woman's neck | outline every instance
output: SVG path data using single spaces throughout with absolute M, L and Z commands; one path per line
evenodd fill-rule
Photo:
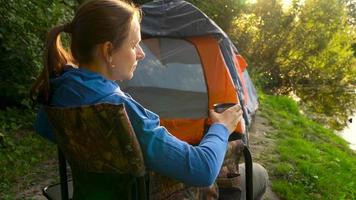
M 80 63 L 79 66 L 80 68 L 84 68 L 88 70 L 99 74 L 105 77 L 106 79 L 111 80 L 111 79 L 106 66 L 104 66 L 106 65 L 101 63 L 95 62 L 92 62 L 88 63 Z

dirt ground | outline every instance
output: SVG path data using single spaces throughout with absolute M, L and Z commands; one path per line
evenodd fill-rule
M 257 113 L 254 119 L 254 121 L 250 129 L 249 137 L 250 145 L 250 149 L 252 153 L 253 161 L 261 164 L 267 168 L 268 163 L 264 161 L 263 156 L 264 154 L 269 153 L 274 145 L 274 140 L 268 137 L 268 136 L 273 128 L 268 125 L 268 121 Z M 58 180 L 58 175 L 57 160 L 53 159 L 42 163 L 39 167 L 50 169 L 48 174 L 44 174 L 40 176 L 38 176 L 38 180 L 34 180 L 33 184 L 32 184 L 26 189 L 21 192 L 19 192 L 16 198 L 19 199 L 30 199 L 43 200 L 47 199 L 42 195 L 42 190 L 44 187 L 54 183 Z M 272 191 L 269 185 L 263 199 L 266 200 L 279 200 L 278 196 Z
M 263 156 L 264 155 L 271 152 L 275 144 L 274 140 L 267 136 L 272 133 L 270 132 L 274 129 L 272 127 L 268 125 L 268 121 L 264 118 L 257 112 L 255 116 L 254 121 L 250 129 L 249 136 L 249 142 L 251 153 L 252 153 L 253 161 L 259 163 L 265 167 L 266 168 L 268 168 L 268 163 L 264 161 Z M 269 182 L 269 185 L 263 199 L 268 200 L 279 200 L 278 196 L 272 191 L 271 186 L 271 182 Z
M 18 194 L 15 199 L 27 199 L 42 200 L 46 200 L 46 199 L 42 194 L 42 189 L 47 186 L 58 182 L 59 178 L 58 166 L 57 162 L 58 162 L 56 158 L 53 158 L 53 159 L 46 161 L 42 163 L 38 166 L 39 168 L 46 169 L 45 171 L 49 173 L 47 173 L 37 174 L 31 183 L 26 189 L 16 188 L 13 189 L 16 190 L 23 190 L 19 192 L 15 192 Z

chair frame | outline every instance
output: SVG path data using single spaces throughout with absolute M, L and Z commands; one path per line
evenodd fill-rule
M 242 139 L 244 145 L 242 153 L 244 157 L 245 167 L 245 171 L 246 177 L 245 175 L 246 187 L 246 199 L 251 200 L 253 199 L 253 173 L 252 158 L 251 153 L 245 141 L 241 138 L 231 138 L 232 140 L 237 139 Z M 67 168 L 67 164 L 66 159 L 64 154 L 61 150 L 59 146 L 57 146 L 58 156 L 59 173 L 60 179 L 60 192 L 62 200 L 70 200 L 69 194 L 68 183 Z M 147 179 L 149 172 L 146 175 L 136 178 L 136 184 L 133 185 L 134 189 L 133 196 L 137 195 L 136 198 L 142 200 L 149 199 L 149 186 L 145 183 L 148 182 Z M 43 191 L 43 195 L 48 199 L 52 199 L 47 192 L 48 188 L 55 185 L 44 187 Z
M 64 155 L 60 149 L 61 148 L 57 147 L 58 157 L 59 174 L 60 178 L 60 183 L 61 199 L 64 200 L 69 200 L 68 180 L 67 171 L 67 164 Z M 48 195 L 47 190 L 50 186 L 51 187 L 55 185 L 51 185 L 46 187 L 42 190 L 42 193 L 47 199 L 52 200 L 52 198 Z
M 42 190 L 43 195 L 48 199 L 57 199 L 68 200 L 73 197 L 70 197 L 70 191 L 68 186 L 67 165 L 67 159 L 59 144 L 57 146 L 60 183 L 51 185 L 46 187 Z M 148 199 L 148 188 L 145 181 L 146 177 L 144 169 L 141 164 L 138 164 L 129 169 L 128 168 L 128 173 L 132 174 L 136 177 L 134 182 L 131 188 L 131 196 L 135 199 L 143 200 Z M 124 106 L 123 104 L 110 104 L 102 103 L 104 104 L 99 104 L 81 107 L 74 107 L 70 108 L 71 110 L 76 109 L 82 110 L 87 109 L 92 109 L 89 107 L 94 107 L 99 106 L 99 110 L 107 107 L 110 108 L 114 108 L 119 107 L 117 108 L 123 109 L 119 115 L 127 117 L 122 117 L 128 121 L 127 114 L 122 115 L 122 112 L 126 112 Z M 130 150 L 126 151 L 130 156 L 134 152 L 141 151 L 139 147 L 129 148 Z M 54 107 L 55 112 L 59 111 L 66 108 Z M 142 155 L 138 155 L 138 162 L 143 161 Z M 138 145 L 138 142 L 134 139 L 130 139 L 135 143 L 130 145 Z M 49 106 L 45 106 L 45 110 L 54 108 Z M 128 130 L 134 131 L 129 126 L 124 130 Z M 134 135 L 132 132 L 129 134 Z M 135 136 L 128 136 L 131 137 L 137 137 Z M 48 190 L 51 188 L 53 190 Z
M 246 199 L 248 200 L 252 200 L 253 198 L 253 181 L 252 158 L 251 153 L 248 147 L 245 145 L 243 150 L 243 154 L 245 161 L 245 171 L 246 177 L 245 175 L 246 187 Z M 58 156 L 59 172 L 60 178 L 61 194 L 62 200 L 69 200 L 68 183 L 67 168 L 67 164 L 64 155 L 58 146 Z M 139 178 L 139 190 L 142 191 L 144 196 L 138 199 L 149 199 L 148 196 L 149 198 L 148 186 L 144 180 Z M 47 199 L 52 200 L 47 194 L 45 191 L 50 186 L 43 188 L 43 194 Z

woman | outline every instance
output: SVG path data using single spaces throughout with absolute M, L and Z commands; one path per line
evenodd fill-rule
M 170 177 L 192 186 L 210 186 L 216 178 L 222 165 L 228 142 L 228 135 L 233 132 L 237 123 L 241 118 L 242 112 L 237 105 L 220 114 L 210 110 L 210 118 L 213 123 L 199 145 L 192 146 L 174 137 L 163 127 L 159 125 L 159 117 L 143 107 L 128 95 L 122 92 L 116 80 L 122 81 L 132 79 L 138 60 L 143 59 L 145 55 L 139 44 L 141 39 L 140 32 L 140 11 L 133 6 L 118 0 L 94 0 L 86 3 L 79 8 L 72 22 L 66 25 L 55 27 L 49 31 L 45 53 L 44 70 L 32 89 L 32 97 L 37 94 L 37 102 L 62 107 L 88 105 L 103 102 L 124 104 L 142 150 L 147 168 L 162 175 Z M 36 122 L 36 131 L 43 136 L 53 140 L 52 131 L 45 114 L 42 109 L 38 114 Z M 60 36 L 61 31 L 71 34 L 71 53 L 64 50 L 61 45 Z

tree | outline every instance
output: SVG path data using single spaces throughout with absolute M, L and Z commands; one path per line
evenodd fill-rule
M 238 48 L 247 59 L 251 67 L 249 68 L 251 72 L 252 76 L 257 76 L 261 86 L 265 90 L 273 91 L 281 88 L 279 86 L 283 85 L 283 80 L 280 67 L 277 61 L 278 57 L 278 53 L 285 44 L 286 40 L 290 34 L 290 30 L 293 29 L 295 16 L 298 11 L 297 7 L 289 13 L 284 13 L 282 6 L 280 1 L 264 1 L 260 0 L 255 4 L 249 5 L 239 17 L 234 22 L 235 29 L 233 31 L 230 35 L 233 40 L 237 44 Z
M 295 27 L 284 48 L 279 52 L 280 58 L 278 62 L 289 84 L 300 98 L 309 113 L 317 113 L 316 118 L 335 128 L 341 128 L 355 107 L 356 103 L 356 98 L 351 89 L 356 86 L 355 60 L 351 46 L 355 38 L 350 34 L 352 30 L 348 23 L 348 19 L 345 4 L 338 0 L 308 0 L 302 9 Z
M 238 16 L 245 5 L 245 0 L 226 0 L 222 1 L 210 0 L 199 1 L 201 0 L 186 0 L 188 1 L 196 6 L 200 9 L 219 25 L 224 31 L 228 33 L 231 31 L 232 27 L 231 27 L 234 19 Z
M 47 30 L 54 25 L 70 19 L 73 15 L 75 5 L 73 1 L 59 0 L 34 0 L 30 1 L 26 0 L 19 0 L 15 1 L 0 1 L 0 25 L 0 66 L 0 108 L 13 105 L 20 106 L 27 105 L 26 101 L 28 97 L 28 90 L 42 68 L 42 59 L 43 45 Z
M 235 16 L 237 16 L 245 4 L 245 0 L 226 0 L 222 1 L 210 0 L 199 1 L 201 0 L 188 0 L 186 1 L 191 3 L 200 9 L 217 23 L 224 31 L 229 32 L 231 28 L 232 22 Z M 141 5 L 148 2 L 151 2 L 151 0 L 133 0 L 133 2 L 139 5 Z
M 259 82 L 263 89 L 274 93 L 283 94 L 295 93 L 300 99 L 305 111 L 311 116 L 336 128 L 341 128 L 343 123 L 351 113 L 356 104 L 356 96 L 353 90 L 356 84 L 355 59 L 353 55 L 352 45 L 356 41 L 353 37 L 353 30 L 348 21 L 347 5 L 340 0 L 306 0 L 304 6 L 298 1 L 294 1 L 292 8 L 288 10 L 283 10 L 279 1 L 259 1 L 255 4 L 249 6 L 247 10 L 234 22 L 236 28 L 233 33 L 233 38 L 252 65 L 250 69 Z

